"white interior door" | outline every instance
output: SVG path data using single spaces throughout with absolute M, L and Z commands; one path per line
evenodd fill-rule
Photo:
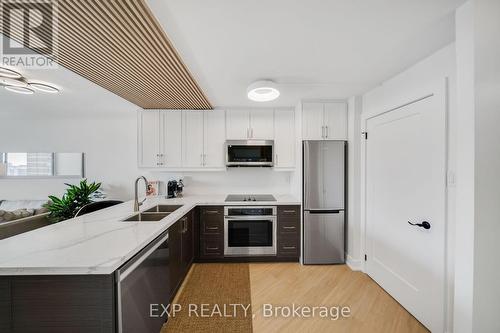
M 445 104 L 443 95 L 434 95 L 367 120 L 368 138 L 366 142 L 366 221 L 367 273 L 413 315 L 433 332 L 443 332 L 444 325 L 445 247 L 445 176 L 446 172 L 445 159 Z M 408 221 L 415 223 L 430 222 L 431 229 L 410 225 Z
M 184 153 L 183 167 L 194 167 L 198 168 L 203 166 L 204 159 L 203 158 L 203 146 L 204 136 L 203 113 L 207 111 L 195 111 L 189 110 L 184 112 L 184 141 L 183 139 L 184 147 L 183 151 Z
M 274 118 L 273 109 L 253 109 L 250 114 L 250 139 L 267 140 L 272 140 L 274 137 Z
M 182 110 L 168 111 L 162 111 L 163 121 L 163 129 L 162 127 L 163 140 L 162 155 L 160 159 L 163 167 L 182 167 Z
M 160 159 L 160 139 L 159 132 L 160 124 L 159 111 L 139 111 L 139 156 L 138 160 L 140 167 L 159 167 Z
M 204 116 L 205 116 L 204 129 L 204 152 L 205 156 L 204 161 L 204 166 L 213 168 L 225 166 L 225 151 L 224 147 L 225 141 L 225 114 L 224 110 L 215 110 L 211 111 L 205 111 Z

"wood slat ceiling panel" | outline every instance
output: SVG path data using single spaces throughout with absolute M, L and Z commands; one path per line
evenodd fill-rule
M 145 109 L 212 109 L 212 106 L 192 76 L 163 30 L 149 9 L 144 0 L 59 0 L 57 7 L 57 54 L 54 60 L 61 65 L 114 93 Z M 22 23 L 13 18 L 11 24 L 20 27 Z M 50 35 L 53 31 L 43 30 L 42 34 Z M 47 8 L 39 6 L 40 11 L 44 12 Z M 16 39 L 7 32 L 2 31 L 7 36 Z

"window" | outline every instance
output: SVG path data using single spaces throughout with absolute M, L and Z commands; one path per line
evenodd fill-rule
M 74 176 L 83 177 L 83 153 L 0 153 L 0 176 L 7 177 L 31 176 L 40 177 L 65 176 Z

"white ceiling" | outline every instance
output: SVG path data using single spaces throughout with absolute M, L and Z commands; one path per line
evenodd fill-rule
M 436 51 L 454 40 L 454 10 L 465 0 L 255 0 L 251 1 L 235 0 L 147 0 L 149 5 L 212 103 L 217 106 L 275 106 L 293 106 L 302 98 L 346 98 L 366 91 Z M 256 79 L 271 79 L 283 84 L 281 97 L 275 102 L 263 104 L 249 101 L 246 97 L 246 87 Z

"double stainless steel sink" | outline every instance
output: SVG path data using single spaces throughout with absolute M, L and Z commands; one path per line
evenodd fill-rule
M 137 213 L 121 221 L 126 222 L 153 222 L 161 220 L 181 207 L 183 205 L 156 205 L 142 212 Z

